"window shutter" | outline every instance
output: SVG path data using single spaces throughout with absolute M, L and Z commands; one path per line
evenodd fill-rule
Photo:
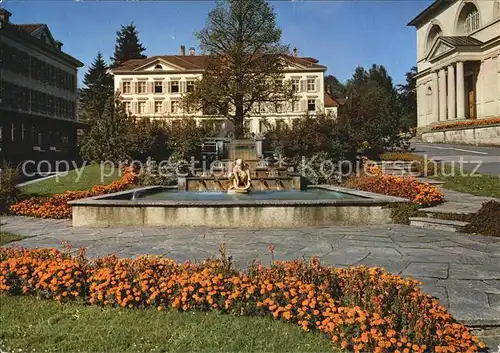
M 318 78 L 317 77 L 315 86 L 316 90 L 314 91 L 319 92 L 320 90 L 320 79 Z
M 300 79 L 300 92 L 306 92 L 307 90 L 307 80 L 302 79 L 301 81 Z
M 130 93 L 137 93 L 135 94 L 139 93 L 138 84 L 138 82 L 134 82 L 133 85 L 130 85 L 134 87 L 131 87 L 131 90 L 132 92 Z
M 136 113 L 135 114 L 139 113 L 138 104 L 138 103 L 136 100 L 134 103 L 133 101 L 132 109 L 132 113 Z
M 123 81 L 120 81 L 119 86 L 119 90 L 122 95 L 123 93 Z
M 319 98 L 318 97 L 315 101 L 315 111 L 320 111 L 323 109 L 320 109 L 320 106 L 321 102 Z
M 302 100 L 304 99 L 300 100 L 300 111 L 306 111 L 307 109 L 307 100 Z
M 168 93 L 170 94 L 172 90 L 172 85 L 171 81 L 168 82 L 168 86 L 167 93 Z
M 152 113 L 150 114 L 154 113 L 154 101 L 149 101 L 148 103 L 149 109 L 148 113 Z
M 187 90 L 187 82 L 185 81 L 181 81 L 182 83 L 182 91 L 184 94 Z
M 152 82 L 150 82 L 150 93 L 154 93 L 155 85 L 154 81 Z
M 168 88 L 167 81 L 164 80 L 162 83 L 162 93 L 164 94 L 166 93 Z

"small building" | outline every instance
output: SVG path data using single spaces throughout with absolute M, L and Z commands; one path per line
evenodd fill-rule
M 154 56 L 144 59 L 131 60 L 127 61 L 117 68 L 112 69 L 115 90 L 119 91 L 128 112 L 136 117 L 162 120 L 168 123 L 172 123 L 187 116 L 194 118 L 199 124 L 209 116 L 200 111 L 188 111 L 182 107 L 182 96 L 193 89 L 195 81 L 201 78 L 205 69 L 207 56 L 197 55 L 194 48 L 190 48 L 186 55 L 185 46 L 181 46 L 179 55 L 168 55 Z M 269 124 L 293 123 L 293 119 L 300 117 L 307 113 L 315 115 L 320 112 L 336 116 L 339 103 L 324 91 L 324 74 L 328 67 L 319 64 L 319 60 L 308 57 L 299 57 L 295 48 L 292 54 L 282 56 L 287 63 L 284 73 L 284 80 L 290 80 L 296 94 L 296 99 L 288 104 L 283 104 L 279 108 L 271 104 L 260 104 L 255 106 L 245 123 L 251 133 L 258 134 L 264 132 Z
M 500 117 L 500 1 L 459 0 L 437 0 L 411 21 L 408 25 L 416 27 L 417 43 L 417 105 L 418 127 L 420 131 L 425 131 L 436 125 L 470 119 L 481 119 L 495 117 Z
M 0 155 L 2 160 L 14 164 L 27 160 L 41 161 L 46 160 L 51 163 L 57 160 L 71 160 L 77 158 L 77 129 L 83 126 L 77 121 L 77 70 L 83 63 L 62 51 L 63 44 L 54 38 L 46 24 L 14 24 L 10 21 L 11 13 L 4 9 L 0 9 Z

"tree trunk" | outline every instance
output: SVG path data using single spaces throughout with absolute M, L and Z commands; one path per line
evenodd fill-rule
M 244 136 L 244 122 L 243 105 L 243 101 L 241 98 L 241 103 L 239 100 L 235 107 L 234 126 L 234 135 L 235 139 L 242 139 Z

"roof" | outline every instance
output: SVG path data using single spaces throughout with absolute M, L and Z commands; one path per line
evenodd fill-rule
M 484 43 L 472 37 L 464 36 L 442 36 L 438 38 L 440 39 L 446 43 L 456 47 L 461 46 L 480 46 Z
M 65 60 L 75 66 L 80 67 L 85 65 L 77 59 L 64 52 L 55 46 L 50 45 L 42 41 L 32 34 L 42 27 L 46 28 L 47 32 L 51 36 L 50 32 L 48 28 L 45 24 L 13 24 L 8 22 L 1 25 L 0 31 L 13 36 L 18 40 L 22 40 L 27 41 L 31 43 L 36 43 L 37 47 L 43 51 L 47 51 L 53 54 L 59 55 L 60 58 Z
M 325 91 L 324 98 L 324 106 L 327 107 L 338 107 L 339 105 L 337 101 L 327 93 Z
M 413 19 L 408 23 L 408 26 L 414 26 L 416 27 L 424 23 L 431 18 L 437 13 L 441 11 L 449 6 L 457 0 L 436 0 Z
M 47 25 L 43 24 L 37 23 L 39 24 L 14 24 L 14 26 L 25 31 L 30 34 L 34 32 L 40 28 Z
M 126 61 L 120 66 L 112 70 L 114 72 L 124 72 L 133 71 L 141 67 L 152 63 L 158 60 L 162 60 L 186 70 L 203 71 L 205 68 L 209 55 L 158 55 L 142 59 L 134 59 Z M 319 60 L 307 57 L 297 57 L 290 55 L 284 55 L 285 59 L 289 61 L 308 68 L 309 69 L 327 70 L 326 66 L 318 64 Z

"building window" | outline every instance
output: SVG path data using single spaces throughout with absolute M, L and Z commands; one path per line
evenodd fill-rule
M 162 65 L 159 64 L 155 66 L 154 69 L 158 69 L 159 70 L 163 69 Z
M 175 114 L 179 113 L 179 101 L 172 101 L 171 104 L 171 110 L 173 114 Z
M 469 13 L 466 17 L 464 23 L 464 30 L 465 34 L 468 34 L 476 30 L 480 27 L 479 14 L 479 12 L 475 9 Z
M 171 92 L 174 93 L 178 93 L 180 92 L 179 81 L 172 81 L 171 84 Z
M 155 113 L 160 113 L 162 112 L 162 108 L 163 102 L 161 101 L 155 101 Z
M 317 81 L 313 78 L 311 79 L 307 79 L 307 90 L 310 92 L 316 91 L 316 85 L 315 81 Z
M 156 81 L 155 83 L 155 87 L 154 92 L 157 93 L 163 93 L 163 84 L 162 82 Z
M 139 113 L 140 114 L 145 114 L 146 112 L 146 102 L 144 101 L 142 101 L 138 103 Z
M 194 90 L 194 81 L 187 81 L 187 85 L 186 89 L 188 93 L 193 92 Z
M 147 82 L 142 81 L 138 83 L 138 93 L 141 94 L 146 94 L 147 92 Z
M 124 102 L 124 105 L 126 113 L 129 114 L 131 113 L 131 102 Z
M 123 93 L 126 94 L 130 94 L 131 92 L 131 82 L 123 82 Z
M 298 79 L 292 79 L 292 88 L 293 92 L 299 92 L 300 82 L 300 80 Z
M 308 99 L 308 111 L 316 111 L 316 100 L 314 99 Z

